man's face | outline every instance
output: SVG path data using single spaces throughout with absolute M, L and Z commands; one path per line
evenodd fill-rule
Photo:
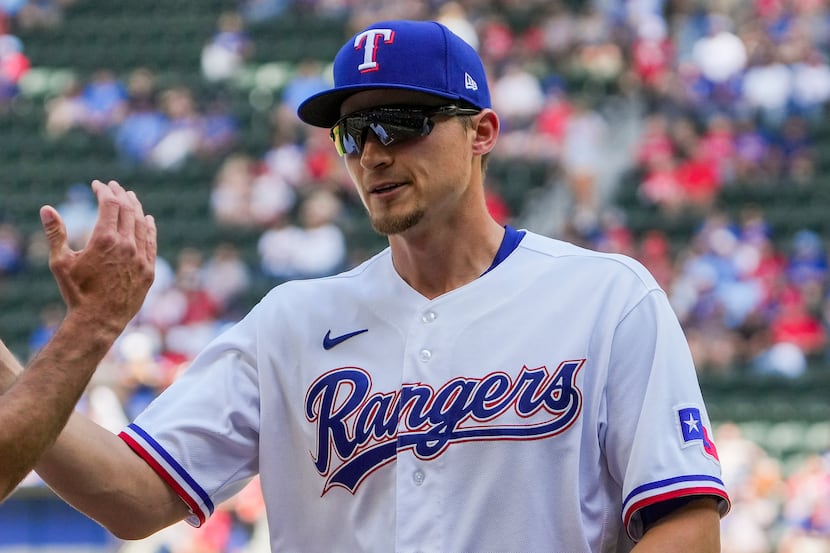
M 450 220 L 459 209 L 465 209 L 462 199 L 469 188 L 473 158 L 471 147 L 473 133 L 468 130 L 460 118 L 440 115 L 433 118 L 434 126 L 428 135 L 384 146 L 371 130 L 365 133 L 362 152 L 344 155 L 346 167 L 370 216 L 371 223 L 377 232 L 388 235 L 399 234 L 422 226 L 421 222 Z M 449 105 L 452 101 L 414 92 L 391 90 L 373 90 L 358 93 L 348 98 L 341 107 L 341 116 L 383 106 L 407 106 L 430 107 Z

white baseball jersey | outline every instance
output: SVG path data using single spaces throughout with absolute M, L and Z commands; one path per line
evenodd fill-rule
M 662 289 L 639 263 L 624 256 L 598 253 L 528 232 L 515 250 L 493 270 L 464 286 L 430 301 L 411 288 L 395 273 L 389 248 L 349 272 L 322 279 L 290 282 L 276 287 L 244 319 L 213 341 L 189 369 L 120 435 L 175 489 L 192 510 L 191 523 L 198 525 L 259 472 L 274 552 L 626 552 L 643 533 L 639 510 L 662 500 L 697 495 L 716 496 L 724 514 L 729 504 L 691 356 L 682 331 Z

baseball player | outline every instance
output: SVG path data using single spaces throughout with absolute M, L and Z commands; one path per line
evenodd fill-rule
M 0 340 L 0 474 L 0 502 L 4 499 L 31 470 L 40 454 L 53 442 L 65 424 L 96 367 L 126 325 L 139 309 L 153 280 L 156 245 L 156 232 L 153 218 L 145 215 L 134 193 L 125 191 L 115 180 L 107 184 L 95 180 L 91 185 L 99 202 L 99 215 L 87 245 L 80 251 L 72 251 L 68 245 L 66 229 L 58 212 L 51 206 L 41 207 L 41 218 L 50 248 L 50 265 L 67 307 L 67 314 L 50 341 L 31 362 L 25 373 L 5 344 Z
M 664 293 L 644 267 L 628 257 L 598 253 L 495 222 L 486 210 L 483 183 L 487 156 L 496 144 L 500 119 L 491 108 L 486 75 L 476 51 L 435 22 L 383 21 L 354 35 L 334 60 L 334 88 L 308 98 L 298 109 L 301 120 L 328 129 L 376 230 L 388 236 L 389 247 L 352 270 L 329 278 L 289 282 L 275 288 L 241 321 L 212 342 L 182 376 L 116 437 L 104 435 L 88 421 L 76 417 L 37 469 L 60 495 L 123 538 L 142 537 L 183 518 L 198 526 L 258 473 L 261 477 L 273 552 L 514 552 L 719 551 L 719 519 L 730 505 L 688 346 Z

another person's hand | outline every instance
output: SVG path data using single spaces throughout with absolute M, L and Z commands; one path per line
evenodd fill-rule
M 21 367 L 14 355 L 0 339 L 0 395 L 9 388 L 21 371 Z
M 40 211 L 41 220 L 50 247 L 49 264 L 67 308 L 67 316 L 78 317 L 101 330 L 120 333 L 139 310 L 153 281 L 157 248 L 157 236 L 155 222 L 152 216 L 144 214 L 142 206 L 134 192 L 125 190 L 116 180 L 106 184 L 98 180 L 91 182 L 98 201 L 98 218 L 87 244 L 81 251 L 74 251 L 68 246 L 66 228 L 56 209 L 51 206 L 43 206 Z

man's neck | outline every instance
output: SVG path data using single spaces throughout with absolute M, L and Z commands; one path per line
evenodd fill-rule
M 449 226 L 427 230 L 415 229 L 399 235 L 390 236 L 390 244 L 394 266 L 399 275 L 414 289 L 426 298 L 432 299 L 463 286 L 476 279 L 490 267 L 504 236 L 504 228 L 488 216 L 485 220 L 471 224 Z

